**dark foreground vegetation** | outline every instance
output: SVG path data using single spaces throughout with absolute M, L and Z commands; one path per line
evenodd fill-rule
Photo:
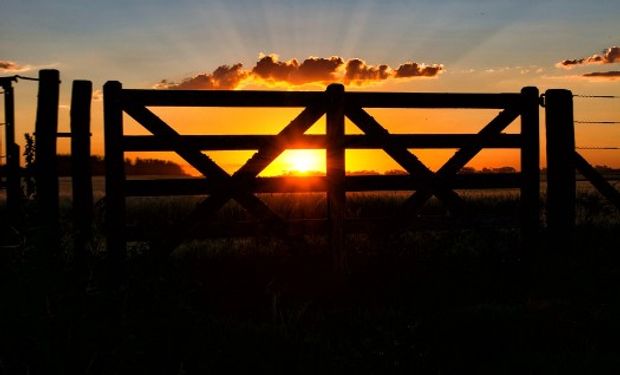
M 0 374 L 195 374 L 218 373 L 428 373 L 432 374 L 615 373 L 620 366 L 620 261 L 619 245 L 620 214 L 592 192 L 579 194 L 578 225 L 575 233 L 567 233 L 561 248 L 550 243 L 544 234 L 525 249 L 517 227 L 504 225 L 417 231 L 414 227 L 401 232 L 353 234 L 347 238 L 350 272 L 344 276 L 333 271 L 325 237 L 307 236 L 286 240 L 261 235 L 245 238 L 190 241 L 178 248 L 164 265 L 150 257 L 148 242 L 132 243 L 122 271 L 110 272 L 99 227 L 83 268 L 77 269 L 71 235 L 61 235 L 58 256 L 50 256 L 53 247 L 41 227 L 27 226 L 21 235 L 3 230 L 0 269 Z M 147 224 L 152 231 L 181 218 L 195 200 L 129 200 L 129 222 Z M 371 216 L 392 210 L 403 196 L 351 196 L 348 216 Z M 311 216 L 323 210 L 324 201 L 318 195 L 299 199 L 264 197 L 288 217 Z M 513 196 L 473 197 L 467 198 L 477 214 L 516 214 L 516 201 Z M 219 221 L 243 218 L 243 213 L 234 205 L 227 205 Z M 437 203 L 427 207 L 427 216 L 442 213 Z M 60 233 L 71 233 L 70 220 L 63 220 Z M 63 205 L 63 213 L 68 215 L 69 205 Z M 37 215 L 32 207 L 26 215 Z

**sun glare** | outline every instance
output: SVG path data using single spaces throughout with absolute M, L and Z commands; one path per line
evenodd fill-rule
M 309 150 L 291 150 L 287 152 L 286 158 L 286 162 L 289 172 L 296 173 L 305 173 L 324 170 L 323 161 L 319 151 Z

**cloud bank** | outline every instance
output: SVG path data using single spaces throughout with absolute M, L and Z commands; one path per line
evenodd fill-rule
M 386 64 L 376 65 L 367 64 L 364 60 L 357 58 L 346 60 L 341 57 L 333 56 L 328 58 L 318 57 L 309 57 L 300 62 L 297 58 L 281 62 L 276 54 L 261 55 L 252 69 L 244 69 L 241 63 L 220 66 L 211 73 L 204 73 L 183 79 L 180 83 L 163 80 L 154 86 L 160 89 L 234 89 L 243 85 L 254 84 L 270 86 L 280 84 L 299 86 L 306 84 L 325 84 L 335 82 L 341 82 L 347 85 L 364 85 L 392 79 L 403 79 L 419 77 L 435 77 L 442 73 L 444 69 L 442 64 L 425 65 L 412 62 L 406 62 L 394 69 Z
M 603 64 L 620 63 L 620 47 L 616 46 L 612 46 L 601 52 L 601 54 L 595 54 L 591 56 L 577 59 L 567 59 L 560 62 L 556 66 L 567 69 L 570 69 L 576 66 L 584 65 L 599 64 Z

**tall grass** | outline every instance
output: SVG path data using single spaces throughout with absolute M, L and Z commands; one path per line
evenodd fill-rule
M 110 288 L 105 282 L 110 270 L 106 261 L 99 210 L 94 242 L 89 245 L 85 280 L 74 270 L 69 201 L 62 201 L 62 258 L 48 265 L 48 245 L 38 240 L 39 228 L 25 227 L 22 247 L 3 252 L 0 267 L 0 374 L 63 373 L 98 374 L 180 374 L 236 372 L 304 373 L 354 372 L 359 373 L 608 373 L 618 368 L 620 300 L 616 297 L 620 278 L 620 255 L 617 250 L 620 214 L 593 192 L 580 192 L 578 199 L 578 220 L 572 252 L 561 252 L 556 262 L 529 264 L 523 261 L 519 228 L 502 224 L 421 230 L 415 226 L 393 233 L 352 233 L 347 236 L 351 272 L 344 278 L 332 272 L 326 237 L 308 236 L 284 239 L 259 234 L 251 237 L 186 241 L 163 266 L 152 263 L 147 242 L 131 244 L 121 284 Z M 128 200 L 128 222 L 162 231 L 185 217 L 201 198 L 132 198 Z M 261 196 L 275 211 L 287 218 L 315 218 L 325 216 L 325 199 L 322 194 Z M 352 218 L 388 216 L 407 198 L 404 194 L 349 194 L 346 215 Z M 479 216 L 516 218 L 518 195 L 465 195 L 471 213 Z M 250 219 L 250 215 L 232 201 L 216 216 L 219 223 Z M 421 215 L 449 220 L 441 203 L 433 200 L 424 209 Z M 543 237 L 530 250 L 540 253 L 550 250 Z

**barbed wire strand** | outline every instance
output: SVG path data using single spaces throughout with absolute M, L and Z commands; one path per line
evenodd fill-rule
M 580 98 L 589 98 L 608 99 L 620 99 L 620 96 L 610 95 L 586 95 L 574 94 L 573 97 Z
M 34 77 L 32 77 L 24 76 L 18 75 L 13 76 L 18 79 L 34 81 L 39 81 L 39 79 Z
M 585 146 L 581 147 L 575 147 L 576 149 L 585 150 L 620 150 L 620 147 L 607 147 L 589 146 Z
M 609 125 L 620 124 L 620 121 L 574 121 L 575 124 L 598 124 Z

